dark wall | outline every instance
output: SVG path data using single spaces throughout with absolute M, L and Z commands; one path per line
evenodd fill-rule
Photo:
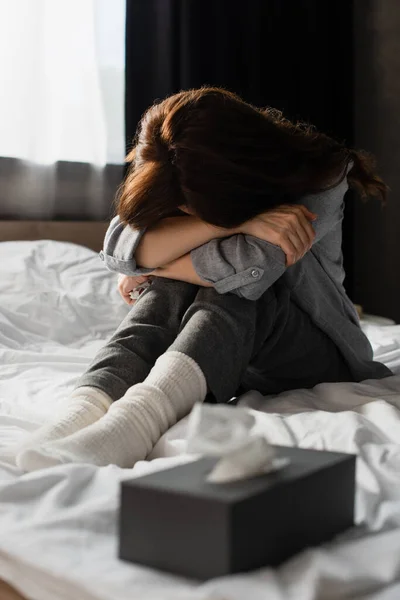
M 371 200 L 365 204 L 358 202 L 355 207 L 354 234 L 355 257 L 354 261 L 355 283 L 354 292 L 355 300 L 363 305 L 368 312 L 390 317 L 400 323 L 400 101 L 400 4 L 398 0 L 356 0 L 354 17 L 355 31 L 355 66 L 354 105 L 355 143 L 373 152 L 378 160 L 379 172 L 391 188 L 387 207 L 383 211 L 377 201 Z

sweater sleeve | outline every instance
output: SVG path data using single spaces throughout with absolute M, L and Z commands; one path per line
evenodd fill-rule
M 198 275 L 204 280 L 213 284 L 216 291 L 222 294 L 229 292 L 250 300 L 256 300 L 283 275 L 286 270 L 286 257 L 284 252 L 277 246 L 249 235 L 240 234 L 224 239 L 215 239 L 191 251 L 192 263 Z M 313 224 L 315 235 L 314 244 L 320 242 L 327 233 L 343 220 L 343 199 L 348 187 L 347 176 L 340 183 L 329 190 L 316 194 L 305 196 L 298 202 L 317 214 L 317 219 Z
M 135 252 L 140 241 L 146 229 L 136 230 L 131 227 L 122 224 L 118 216 L 116 216 L 111 221 L 106 233 L 102 251 L 100 252 L 100 256 L 108 270 L 117 272 L 125 275 L 132 276 L 145 275 L 151 273 L 154 269 L 141 268 L 137 266 L 135 258 Z

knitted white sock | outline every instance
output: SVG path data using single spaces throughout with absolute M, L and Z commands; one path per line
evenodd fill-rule
M 51 420 L 50 422 L 40 427 L 28 437 L 27 441 L 22 444 L 17 451 L 16 458 L 17 465 L 24 470 L 29 470 L 25 467 L 29 464 L 31 453 L 40 449 L 43 445 L 68 436 L 92 424 L 106 414 L 106 413 L 113 400 L 107 394 L 98 388 L 87 386 L 83 386 L 73 391 L 68 398 L 68 404 L 61 409 Z
M 100 465 L 115 464 L 121 467 L 132 467 L 136 461 L 145 459 L 162 434 L 178 420 L 189 413 L 195 403 L 204 400 L 207 390 L 206 380 L 202 371 L 195 361 L 183 353 L 172 351 L 164 354 L 157 361 L 145 382 L 132 386 L 121 400 L 114 402 L 106 414 L 94 424 L 70 436 L 38 448 L 24 462 L 25 470 L 32 470 L 69 462 L 82 462 Z

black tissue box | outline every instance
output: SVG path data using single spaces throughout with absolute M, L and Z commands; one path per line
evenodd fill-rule
M 280 471 L 240 481 L 222 484 L 208 483 L 205 479 L 218 459 L 207 458 L 154 473 L 122 483 L 120 519 L 119 558 L 151 567 L 202 580 L 241 571 L 251 570 L 267 565 L 277 565 L 303 549 L 324 542 L 353 525 L 354 512 L 356 456 L 347 454 L 276 446 L 279 457 L 289 457 L 291 463 Z

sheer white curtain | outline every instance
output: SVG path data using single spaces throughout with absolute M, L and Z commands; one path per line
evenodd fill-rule
M 125 0 L 0 0 L 0 158 L 0 176 L 1 184 L 0 215 L 16 215 L 51 218 L 59 213 L 63 216 L 88 216 L 101 217 L 110 198 L 105 198 L 101 189 L 105 183 L 105 175 L 116 171 L 109 166 L 123 164 L 125 146 L 124 129 Z M 71 202 L 71 211 L 65 211 L 65 204 Z M 56 204 L 64 202 L 64 209 L 60 211 Z

